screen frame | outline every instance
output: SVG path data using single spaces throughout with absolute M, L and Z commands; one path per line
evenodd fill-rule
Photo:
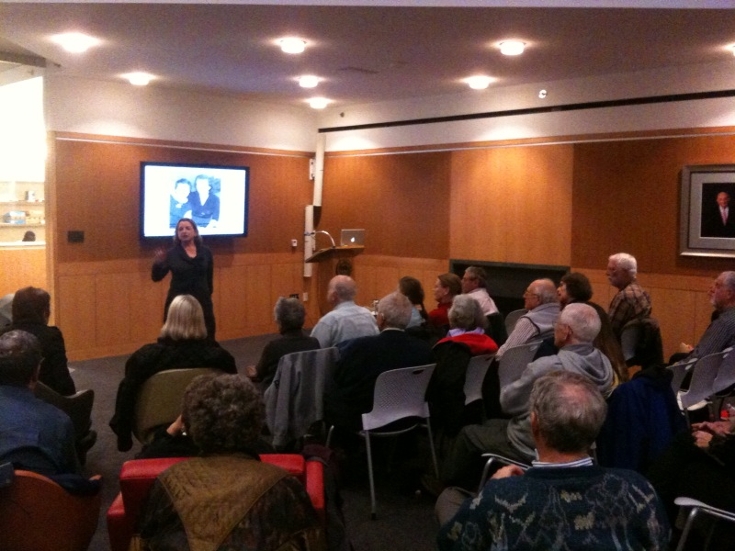
M 147 179 L 146 169 L 150 167 L 157 167 L 179 171 L 182 175 L 186 175 L 193 185 L 194 176 L 209 171 L 233 171 L 233 177 L 236 173 L 244 172 L 244 179 L 242 190 L 236 190 L 236 196 L 242 194 L 242 231 L 229 231 L 225 230 L 221 233 L 209 233 L 206 227 L 199 227 L 200 236 L 210 239 L 242 237 L 247 237 L 249 222 L 249 191 L 251 170 L 249 166 L 239 165 L 230 165 L 203 163 L 192 163 L 161 161 L 140 161 L 139 184 L 139 237 L 141 241 L 149 242 L 172 239 L 176 228 L 171 228 L 171 234 L 151 233 L 146 234 L 146 207 L 153 208 L 146 202 L 152 190 L 148 187 L 156 185 Z M 166 197 L 170 196 L 170 188 L 166 187 Z M 235 205 L 240 204 L 238 196 Z

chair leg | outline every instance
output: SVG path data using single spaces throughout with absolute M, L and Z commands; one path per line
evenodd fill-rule
M 325 445 L 328 449 L 330 446 L 331 440 L 334 428 L 334 425 L 331 425 L 327 434 L 327 437 Z
M 480 494 L 482 491 L 487 481 L 490 470 L 493 463 L 495 459 L 491 456 L 487 461 L 483 469 L 483 470 L 480 482 L 477 493 Z
M 683 551 L 685 546 L 686 540 L 699 510 L 697 507 L 693 507 L 688 516 L 677 547 L 676 551 Z
M 434 444 L 432 431 L 429 420 L 427 417 L 426 422 L 426 427 L 428 432 L 428 436 L 434 469 L 436 478 L 439 479 L 439 474 L 438 463 Z
M 369 431 L 365 431 L 366 449 L 367 453 L 368 469 L 369 479 L 371 498 L 371 519 L 374 520 L 377 518 L 376 509 L 376 502 L 374 481 L 374 477 L 372 455 Z

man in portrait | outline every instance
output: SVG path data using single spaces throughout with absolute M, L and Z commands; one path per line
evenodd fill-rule
M 702 198 L 701 237 L 710 237 L 735 238 L 735 205 L 731 205 L 731 190 L 729 185 L 725 186 L 714 184 L 705 184 L 703 191 Z

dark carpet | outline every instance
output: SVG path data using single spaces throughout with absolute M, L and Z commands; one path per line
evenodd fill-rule
M 435 538 L 438 527 L 433 515 L 434 498 L 418 491 L 414 478 L 400 473 L 378 475 L 376 486 L 378 509 L 378 520 L 370 520 L 370 495 L 365 465 L 351 463 L 353 471 L 345 473 L 345 483 L 341 490 L 347 533 L 355 551 L 381 550 L 387 548 L 421 551 L 435 548 Z M 102 507 L 98 527 L 89 551 L 110 551 L 105 518 L 106 511 L 119 491 L 117 480 L 122 463 L 133 458 L 141 446 L 137 445 L 129 452 L 117 452 L 116 437 L 107 424 L 113 413 L 117 386 L 123 375 L 126 355 L 71 363 L 72 375 L 78 389 L 94 388 L 95 402 L 93 412 L 93 427 L 98 433 L 98 441 L 88 454 L 85 471 L 88 475 L 99 474 L 103 476 Z M 232 353 L 237 361 L 238 370 L 243 373 L 246 366 L 256 363 L 264 346 L 274 334 L 221 342 L 222 346 Z

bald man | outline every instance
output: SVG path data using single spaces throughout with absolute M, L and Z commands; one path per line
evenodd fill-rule
M 377 324 L 370 311 L 355 304 L 354 300 L 357 291 L 355 282 L 351 277 L 344 275 L 337 275 L 330 280 L 327 293 L 327 299 L 333 309 L 321 318 L 311 332 L 311 336 L 317 338 L 322 348 L 333 347 L 345 341 L 360 337 L 377 335 L 379 331 Z

